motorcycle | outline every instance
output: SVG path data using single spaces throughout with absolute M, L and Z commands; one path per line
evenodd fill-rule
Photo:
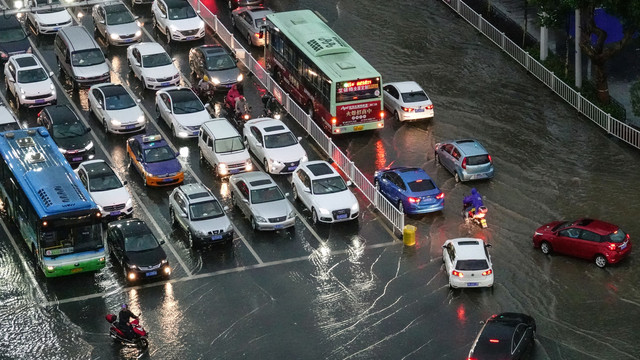
M 261 99 L 264 105 L 264 109 L 263 116 L 280 120 L 283 114 L 283 110 L 279 103 L 273 95 L 266 93 Z
M 109 336 L 115 340 L 121 342 L 122 344 L 135 346 L 142 350 L 147 349 L 148 345 L 148 334 L 144 328 L 139 324 L 139 320 L 137 319 L 132 320 L 131 323 L 133 331 L 133 337 L 126 336 L 128 335 L 116 326 L 117 315 L 113 314 L 109 314 L 105 316 L 106 321 L 111 324 L 109 331 Z
M 245 122 L 251 119 L 251 111 L 252 109 L 246 100 L 241 104 L 239 110 L 235 103 L 233 108 L 229 108 L 229 105 L 227 101 L 225 101 L 225 107 L 227 111 L 227 114 L 230 114 L 238 129 L 242 129 Z M 235 98 L 236 100 L 239 98 Z
M 206 90 L 203 90 L 196 86 L 192 89 L 194 92 L 204 104 L 213 104 L 214 102 L 214 91 L 213 86 Z
M 466 208 L 463 208 L 463 215 L 466 221 L 471 221 L 478 225 L 482 228 L 487 228 L 486 215 L 488 210 L 485 206 L 480 206 L 478 209 L 474 209 L 467 211 Z

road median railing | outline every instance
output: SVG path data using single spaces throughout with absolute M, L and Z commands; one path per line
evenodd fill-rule
M 640 131 L 615 118 L 602 110 L 569 85 L 556 76 L 537 60 L 511 40 L 502 32 L 495 27 L 461 0 L 441 0 L 447 5 L 515 60 L 527 70 L 572 106 L 580 113 L 592 121 L 607 132 L 632 146 L 640 149 Z
M 200 10 L 200 16 L 211 29 L 215 32 L 217 36 L 230 50 L 234 52 L 241 63 L 249 70 L 265 89 L 275 96 L 290 115 L 309 135 L 317 144 L 337 165 L 342 171 L 362 193 L 375 208 L 392 224 L 393 228 L 401 234 L 404 227 L 404 213 L 400 211 L 384 197 L 380 193 L 364 174 L 354 164 L 333 142 L 323 129 L 315 123 L 303 109 L 281 88 L 264 68 L 235 38 L 210 10 L 199 1 L 195 0 L 188 0 L 195 9 Z

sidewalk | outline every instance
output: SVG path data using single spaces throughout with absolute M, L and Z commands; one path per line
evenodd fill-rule
M 631 107 L 630 90 L 631 85 L 640 80 L 640 39 L 640 37 L 635 39 L 609 61 L 607 66 L 609 91 L 612 98 L 613 98 L 624 106 L 626 110 L 626 122 L 640 128 L 640 116 L 634 115 Z M 525 11 L 522 0 L 489 0 L 490 5 L 519 25 L 521 29 L 524 28 Z M 537 12 L 535 7 L 529 6 L 527 10 L 527 31 L 530 36 L 538 41 L 540 40 L 540 28 L 537 22 Z M 565 33 L 549 29 L 549 47 L 552 52 L 565 47 Z M 586 65 L 583 69 L 585 80 L 587 75 Z M 573 42 L 571 42 L 571 49 L 573 49 Z

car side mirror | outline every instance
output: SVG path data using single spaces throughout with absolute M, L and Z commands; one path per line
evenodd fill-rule
M 301 141 L 302 139 L 302 137 L 297 137 L 298 141 Z
M 13 83 L 16 81 L 12 78 L 7 78 L 8 81 L 12 83 Z
M 346 184 L 349 188 L 350 187 L 354 185 L 352 182 L 352 181 L 348 180 L 347 182 L 346 180 Z
M 489 248 L 493 246 L 490 244 L 485 244 L 485 247 Z
M 53 77 L 55 75 L 53 71 L 50 71 L 49 74 L 50 77 Z
M 263 147 L 262 143 L 256 143 L 256 146 L 262 148 Z
M 306 187 L 304 187 L 303 190 L 304 192 L 309 193 L 310 193 L 310 188 Z
M 135 65 L 138 67 L 142 66 L 141 65 L 139 61 L 135 61 Z
M 210 109 L 210 103 L 207 103 L 203 106 L 207 109 Z
M 126 179 L 124 182 L 123 180 L 123 185 L 128 185 L 128 181 Z
M 228 206 L 224 206 L 223 209 L 226 213 L 227 210 L 228 212 L 230 208 Z
M 242 200 L 243 202 L 248 204 L 249 201 L 248 200 L 243 198 Z
M 160 245 L 164 245 L 165 244 L 165 240 L 160 240 L 159 244 L 160 242 Z
M 183 212 L 180 212 L 179 215 L 181 218 L 187 218 L 187 214 Z
M 176 59 L 175 57 L 171 59 L 173 63 L 174 62 L 177 62 L 177 57 Z
M 134 16 L 134 20 L 138 20 L 140 17 L 138 16 Z
M 137 98 L 136 101 L 137 103 L 141 103 L 141 99 L 139 98 Z
M 199 10 L 195 11 L 199 14 L 201 13 L 201 10 Z

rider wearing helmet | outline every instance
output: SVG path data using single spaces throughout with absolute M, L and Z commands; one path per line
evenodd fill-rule
M 128 304 L 123 304 L 119 313 L 118 318 L 118 322 L 119 320 L 118 326 L 125 334 L 129 338 L 133 338 L 133 329 L 130 323 L 130 318 L 138 319 L 138 316 L 134 315 L 128 308 Z
M 465 214 L 465 218 L 469 216 L 475 214 L 476 209 L 484 208 L 484 205 L 483 201 L 482 196 L 476 189 L 472 187 L 470 196 L 465 196 L 463 202 L 463 206 Z
M 205 102 L 209 102 L 209 98 L 213 96 L 214 91 L 214 87 L 209 80 L 209 79 L 208 75 L 204 75 L 200 80 L 198 83 L 197 87 L 198 95 L 199 93 L 201 99 L 204 99 Z

